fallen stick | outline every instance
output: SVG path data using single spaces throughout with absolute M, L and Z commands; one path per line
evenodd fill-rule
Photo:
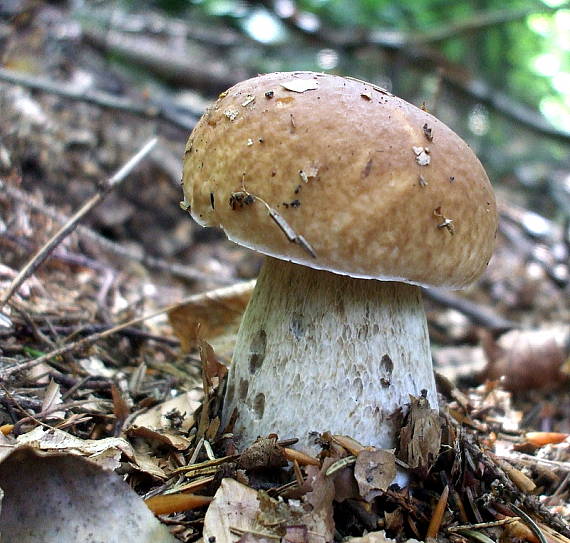
M 150 151 L 156 145 L 157 139 L 153 138 L 110 178 L 105 182 L 100 190 L 94 195 L 62 226 L 27 263 L 12 281 L 9 287 L 0 299 L 0 311 L 27 278 L 31 276 L 60 243 L 66 237 L 74 230 L 81 219 L 95 207 L 104 200 L 109 193 L 119 184 Z

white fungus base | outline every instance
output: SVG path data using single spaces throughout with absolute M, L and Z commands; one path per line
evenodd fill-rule
M 400 283 L 359 279 L 333 274 L 278 260 L 267 258 L 240 327 L 224 404 L 223 423 L 227 423 L 233 411 L 237 409 L 236 434 L 243 449 L 260 436 L 277 433 L 280 439 L 296 437 L 300 440 L 296 447 L 312 454 L 317 451 L 314 434 L 326 431 L 351 436 L 363 444 L 386 448 L 394 447 L 400 418 L 394 415 L 409 404 L 409 394 L 417 395 L 426 388 L 431 406 L 437 405 L 427 326 L 419 287 Z

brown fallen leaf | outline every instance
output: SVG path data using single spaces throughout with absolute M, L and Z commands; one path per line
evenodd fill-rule
M 331 478 L 324 475 L 325 466 L 320 469 L 313 465 L 309 465 L 306 470 L 307 474 L 306 482 L 311 486 L 312 490 L 305 495 L 304 501 L 312 507 L 311 511 L 303 516 L 299 524 L 306 526 L 309 534 L 308 543 L 321 543 L 324 541 L 330 541 L 334 540 L 335 526 L 333 515 L 333 502 L 335 495 L 335 490 L 334 483 Z
M 197 346 L 200 338 L 206 340 L 211 343 L 217 353 L 224 358 L 230 358 L 241 319 L 255 286 L 255 280 L 209 291 L 199 295 L 193 296 L 190 300 L 168 312 L 169 320 L 184 352 L 188 352 Z
M 285 501 L 272 498 L 266 492 L 258 491 L 259 511 L 256 518 L 258 525 L 262 528 L 261 533 L 266 532 L 281 535 L 285 532 L 288 526 L 294 526 L 305 525 L 302 518 L 303 512 L 301 506 L 291 507 Z
M 130 436 L 137 436 L 163 443 L 179 450 L 186 450 L 192 441 L 185 436 L 193 425 L 195 421 L 194 412 L 200 407 L 203 394 L 202 389 L 194 389 L 161 403 L 134 418 L 129 427 L 125 429 L 125 433 Z
M 287 460 L 285 456 L 285 450 L 278 443 L 277 437 L 267 437 L 265 438 L 259 438 L 249 447 L 243 451 L 237 463 L 240 469 L 257 469 L 273 467 L 282 467 L 287 465 Z
M 224 478 L 206 513 L 204 521 L 203 540 L 219 543 L 234 543 L 240 538 L 231 530 L 236 528 L 244 532 L 255 531 L 257 525 L 256 520 L 259 509 L 258 493 L 249 487 L 229 478 Z
M 0 465 L 0 486 L 4 493 L 0 518 L 3 541 L 19 541 L 29 543 L 73 543 L 79 541 L 105 542 L 118 541 L 136 541 L 142 543 L 173 543 L 177 541 L 154 516 L 141 499 L 118 475 L 74 454 L 47 454 L 35 451 L 28 447 L 22 447 L 13 451 Z
M 360 494 L 368 503 L 378 496 L 390 486 L 396 477 L 396 466 L 395 457 L 393 451 L 378 449 L 364 449 L 358 453 L 354 469 L 354 476 L 358 484 Z
M 410 396 L 411 405 L 405 426 L 401 429 L 399 445 L 399 458 L 405 462 L 412 469 L 429 470 L 439 452 L 441 443 L 441 423 L 438 411 L 430 408 L 429 402 L 422 391 L 422 396 L 418 397 Z
M 147 428 L 154 431 L 168 431 L 169 429 L 176 428 L 182 432 L 187 433 L 194 424 L 194 413 L 202 403 L 203 391 L 197 388 L 180 394 L 174 398 L 165 401 L 158 404 L 141 414 L 136 416 L 132 421 L 132 425 Z M 173 421 L 175 413 L 178 415 L 179 423 Z
M 397 543 L 394 539 L 387 537 L 384 531 L 379 531 L 375 532 L 371 532 L 362 537 L 352 537 L 347 540 L 346 539 L 346 543 Z M 401 543 L 421 543 L 416 539 L 411 538 Z
M 147 428 L 143 426 L 137 426 L 133 425 L 128 428 L 125 433 L 130 437 L 138 437 L 143 438 L 149 441 L 155 441 L 169 446 L 179 451 L 187 450 L 191 444 L 191 440 L 180 435 L 166 431 L 158 431 Z

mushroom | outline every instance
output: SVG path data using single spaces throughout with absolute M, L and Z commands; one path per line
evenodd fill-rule
M 244 448 L 261 435 L 272 433 L 299 438 L 299 449 L 315 453 L 315 431 L 347 434 L 365 444 L 385 448 L 393 447 L 403 411 L 412 396 L 426 390 L 430 405 L 437 406 L 427 326 L 419 286 L 465 287 L 483 272 L 491 255 L 498 223 L 493 190 L 481 164 L 465 142 L 435 117 L 374 85 L 350 78 L 307 72 L 265 74 L 240 83 L 221 94 L 195 127 L 186 146 L 183 180 L 185 201 L 181 203 L 202 226 L 220 226 L 232 241 L 267 255 L 238 333 L 223 409 L 224 425 L 237 410 L 236 434 Z

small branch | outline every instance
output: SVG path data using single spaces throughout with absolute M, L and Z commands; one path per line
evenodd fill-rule
M 190 40 L 216 47 L 227 47 L 238 46 L 243 43 L 243 35 L 226 26 L 211 26 L 192 24 L 192 21 L 162 16 L 149 10 L 145 12 L 120 11 L 114 4 L 110 9 L 104 7 L 100 10 L 91 6 L 86 6 L 85 10 L 78 11 L 79 18 L 91 21 L 95 21 L 102 26 L 127 33 L 143 33 L 162 36 L 173 39 L 181 38 Z
M 185 130 L 191 130 L 194 126 L 198 117 L 204 112 L 200 111 L 193 111 L 170 104 L 160 105 L 154 102 L 142 103 L 137 103 L 124 97 L 114 95 L 94 90 L 75 88 L 64 83 L 57 83 L 45 79 L 22 74 L 8 69 L 0 67 L 0 80 L 5 82 L 71 99 L 90 103 L 105 108 L 122 111 L 153 119 L 162 119 Z
M 504 319 L 496 315 L 488 308 L 464 298 L 456 296 L 447 291 L 437 288 L 423 288 L 422 290 L 425 296 L 436 303 L 456 310 L 468 317 L 474 323 L 485 327 L 495 331 L 505 331 L 520 326 L 516 322 Z
M 105 251 L 121 258 L 139 262 L 148 268 L 168 273 L 173 276 L 190 281 L 200 280 L 209 281 L 220 284 L 229 284 L 235 282 L 235 279 L 223 279 L 181 264 L 169 262 L 150 255 L 143 251 L 114 242 L 84 225 L 78 224 L 75 232 L 82 238 L 94 242 Z M 66 223 L 70 219 L 55 208 L 45 204 L 27 192 L 11 185 L 0 179 L 0 189 L 11 198 L 26 205 L 35 211 L 41 213 L 62 224 Z M 80 265 L 88 265 L 95 268 L 96 262 L 90 261 L 86 263 L 73 262 Z M 4 237 L 9 237 L 4 233 Z
M 83 36 L 87 43 L 105 52 L 121 56 L 132 64 L 137 64 L 156 75 L 176 84 L 209 90 L 216 93 L 226 89 L 240 80 L 252 75 L 244 69 L 232 67 L 218 56 L 216 56 L 206 47 L 195 45 L 191 48 L 182 48 L 178 51 L 173 51 L 171 46 L 149 36 L 141 37 L 111 30 L 107 31 L 85 26 L 83 30 Z
M 95 333 L 69 344 L 63 346 L 39 357 L 22 363 L 18 363 L 10 367 L 1 369 L 0 372 L 0 379 L 5 379 L 18 372 L 28 370 L 40 364 L 45 363 L 54 358 L 62 355 L 91 345 L 100 340 L 115 334 L 116 333 L 136 326 L 147 320 L 158 316 L 178 308 L 186 304 L 196 303 L 198 301 L 203 301 L 204 293 L 200 293 L 191 296 L 178 303 L 164 307 L 151 313 L 130 320 L 101 332 Z M 208 292 L 211 296 L 215 291 Z M 225 287 L 230 289 L 235 287 Z
M 95 207 L 105 199 L 109 192 L 127 176 L 150 151 L 156 143 L 157 139 L 153 138 L 107 181 L 101 190 L 93 196 L 77 211 L 61 229 L 52 236 L 40 250 L 28 262 L 11 283 L 8 289 L 0 299 L 0 311 L 11 297 L 28 277 L 33 274 L 60 242 L 74 230 L 81 219 Z

